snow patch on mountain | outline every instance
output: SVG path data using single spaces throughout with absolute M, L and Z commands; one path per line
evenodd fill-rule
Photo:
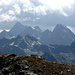
M 14 45 L 14 43 L 13 41 L 10 45 L 9 43 L 10 46 Z

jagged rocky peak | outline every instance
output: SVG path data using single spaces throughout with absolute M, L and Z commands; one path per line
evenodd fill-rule
M 1 32 L 5 32 L 4 33 L 8 31 L 4 30 Z
M 43 32 L 45 33 L 49 33 L 52 32 L 48 29 L 47 29 Z
M 60 27 L 67 28 L 66 26 L 61 24 L 57 24 L 56 27 L 59 27 L 62 28 Z
M 57 32 L 62 33 L 60 32 L 67 33 L 73 35 L 75 34 L 68 28 L 64 25 L 60 24 L 57 24 L 53 31 L 53 32 Z
M 29 27 L 27 28 L 31 30 L 36 28 L 29 26 Z
M 19 22 L 18 22 L 14 25 L 23 25 Z
M 15 36 L 16 36 L 22 32 L 27 26 L 22 25 L 20 22 L 17 22 L 12 28 L 9 32 Z
M 52 33 L 51 39 L 50 42 L 52 44 L 56 44 L 61 45 L 59 44 L 65 45 L 69 45 L 75 40 L 75 36 L 73 32 L 68 28 L 65 26 L 61 24 L 57 24 Z M 65 43 L 65 41 L 66 41 L 66 42 Z
M 19 22 L 18 22 L 13 26 L 18 27 L 22 27 L 23 29 L 24 25 Z
M 0 35 L 0 39 L 1 39 L 5 38 L 10 39 L 13 35 L 5 30 L 1 32 Z
M 19 22 L 15 23 L 15 25 L 11 28 L 19 28 L 19 27 L 23 28 L 25 26 Z
M 59 24 L 57 24 L 53 31 L 53 32 L 56 31 L 54 32 L 59 31 L 60 31 L 64 29 L 66 29 L 64 30 L 68 29 L 65 25 Z
M 37 31 L 41 31 L 41 29 L 37 26 L 35 26 L 35 28 Z

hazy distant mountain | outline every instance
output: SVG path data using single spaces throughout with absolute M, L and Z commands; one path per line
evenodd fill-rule
M 9 32 L 15 36 L 16 36 L 21 33 L 24 29 L 28 27 L 29 26 L 25 26 L 23 25 L 19 22 L 17 22 L 12 28 Z
M 12 34 L 4 30 L 4 32 L 3 30 L 0 34 L 0 39 L 6 38 L 9 39 L 13 36 Z
M 51 37 L 52 33 L 52 32 L 47 29 L 48 30 L 43 31 L 40 38 L 41 41 L 47 44 L 50 44 L 50 41 L 49 41 Z
M 59 44 L 64 45 L 70 45 L 74 40 L 75 42 L 75 36 L 73 32 L 65 26 L 60 24 L 56 25 L 56 26 L 53 31 L 54 32 L 49 31 L 48 29 L 44 31 L 41 30 L 38 26 L 34 27 L 28 26 L 23 26 L 21 23 L 17 22 L 9 32 L 15 36 L 20 35 L 23 37 L 25 37 L 27 35 L 31 35 L 39 39 L 44 43 L 49 44 L 54 44 L 61 45 Z
M 19 34 L 22 36 L 31 35 L 38 38 L 41 36 L 41 29 L 38 27 L 27 27 L 24 31 Z
M 65 45 L 69 45 L 75 40 L 75 36 L 73 32 L 65 26 L 64 26 L 60 24 L 56 25 L 56 26 L 53 31 L 52 34 L 52 35 L 49 41 L 51 45 L 52 44 L 56 44 L 60 45 L 61 44 Z
M 43 31 L 37 26 L 33 27 L 38 31 Z

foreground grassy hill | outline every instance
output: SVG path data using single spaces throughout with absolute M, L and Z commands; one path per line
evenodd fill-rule
M 75 75 L 75 66 L 73 66 L 65 64 L 58 63 L 52 62 L 47 61 L 39 56 L 35 55 L 27 56 L 17 56 L 14 54 L 6 54 L 0 53 L 0 75 Z

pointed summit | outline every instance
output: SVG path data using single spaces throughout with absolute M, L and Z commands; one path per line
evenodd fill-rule
M 12 34 L 4 30 L 4 32 L 3 30 L 0 34 L 0 39 L 7 38 L 8 39 L 13 36 Z
M 14 26 L 22 27 L 23 25 L 23 27 L 25 26 L 20 23 L 21 22 L 17 22 Z
M 23 25 L 19 22 L 18 22 L 14 25 Z
M 41 29 L 37 26 L 35 26 L 35 28 L 37 31 L 41 31 Z
M 17 22 L 12 28 L 10 31 L 10 33 L 14 35 L 15 36 L 16 36 L 22 32 L 27 26 L 22 25 L 20 22 Z
M 39 37 L 41 32 L 36 30 L 34 27 L 28 26 L 30 27 L 27 27 L 24 31 L 19 34 L 24 37 L 29 34 L 30 35 L 34 36 L 35 37 Z
M 61 24 L 57 24 L 53 31 L 53 32 L 60 31 L 65 30 L 63 29 L 67 30 L 69 29 L 65 26 Z
M 61 24 L 57 24 L 56 27 L 63 27 L 68 28 L 66 26 Z
M 61 24 L 57 24 L 53 31 L 50 42 L 52 44 L 56 44 L 61 45 L 59 44 L 65 45 L 69 45 L 75 40 L 75 36 L 73 32 L 65 26 Z

